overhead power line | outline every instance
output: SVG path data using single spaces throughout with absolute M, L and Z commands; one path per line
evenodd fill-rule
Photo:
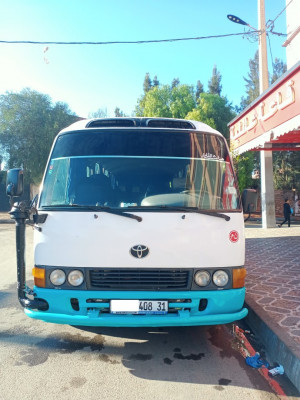
M 176 42 L 181 41 L 202 40 L 207 39 L 222 38 L 234 36 L 243 36 L 253 34 L 253 32 L 243 32 L 241 33 L 235 33 L 219 35 L 202 36 L 198 37 L 180 38 L 164 39 L 150 40 L 128 41 L 103 41 L 99 42 L 83 41 L 78 42 L 64 41 L 36 41 L 4 40 L 0 40 L 0 44 L 21 44 L 44 45 L 102 45 L 125 44 L 142 44 L 155 43 Z M 283 35 L 285 34 L 274 33 L 276 32 L 269 32 L 278 35 Z M 258 31 L 256 32 L 259 34 L 262 32 Z
M 270 29 L 270 32 L 273 33 L 272 30 L 273 30 L 275 21 L 279 18 L 279 17 L 287 8 L 293 1 L 294 0 L 290 0 L 290 1 L 278 14 L 273 20 L 268 20 L 266 25 L 267 29 Z
M 290 0 L 290 2 L 282 9 L 280 13 L 278 13 L 278 15 L 272 20 L 270 20 L 273 24 L 276 20 L 286 9 L 292 2 L 294 0 Z

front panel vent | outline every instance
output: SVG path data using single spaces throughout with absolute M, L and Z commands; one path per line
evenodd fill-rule
M 104 119 L 94 120 L 87 124 L 86 128 L 90 128 L 107 127 L 135 127 L 136 125 L 136 120 L 132 119 L 120 118 L 116 118 L 112 119 Z
M 153 128 L 164 128 L 183 129 L 196 129 L 194 125 L 191 122 L 187 121 L 178 120 L 158 119 L 150 119 L 146 121 L 146 126 Z

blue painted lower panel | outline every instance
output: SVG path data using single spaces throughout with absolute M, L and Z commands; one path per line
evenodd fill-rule
M 40 311 L 25 309 L 25 313 L 30 317 L 48 322 L 73 325 L 92 326 L 127 327 L 190 326 L 224 324 L 244 318 L 249 311 L 243 307 L 245 295 L 245 288 L 239 289 L 208 291 L 161 292 L 99 291 L 88 291 L 44 289 L 35 287 L 34 290 L 38 298 L 45 299 L 49 304 L 49 311 Z M 174 311 L 165 315 L 118 315 L 109 313 L 109 301 L 112 299 L 169 300 L 169 308 Z M 207 306 L 204 311 L 199 311 L 199 303 L 201 299 L 207 299 Z M 78 311 L 73 309 L 70 301 L 74 298 L 78 300 Z M 91 302 L 90 299 L 102 299 L 102 303 Z

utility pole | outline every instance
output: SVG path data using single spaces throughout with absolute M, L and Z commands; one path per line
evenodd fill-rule
M 260 94 L 264 92 L 268 88 L 269 84 L 268 73 L 267 46 L 266 40 L 267 34 L 266 36 L 265 15 L 265 9 L 264 0 L 258 0 L 258 28 L 261 33 L 259 36 L 259 84 Z
M 262 228 L 272 228 L 276 226 L 274 192 L 273 177 L 273 163 L 272 150 L 264 151 L 264 150 L 260 152 L 261 171 L 261 197 L 262 219 Z M 260 95 L 269 87 L 267 54 L 266 37 L 265 10 L 264 0 L 258 0 L 258 26 L 261 33 L 259 37 L 259 73 Z M 265 143 L 264 147 L 271 146 L 273 145 L 266 145 Z

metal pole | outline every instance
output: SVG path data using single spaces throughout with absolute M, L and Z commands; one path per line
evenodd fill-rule
M 276 226 L 274 193 L 273 176 L 273 162 L 272 151 L 260 151 L 261 171 L 261 197 L 262 219 L 262 228 L 272 228 Z M 258 25 L 261 32 L 259 39 L 259 83 L 260 95 L 269 87 L 268 72 L 267 47 L 266 40 L 265 8 L 264 0 L 258 0 Z M 273 145 L 266 145 L 263 147 L 268 147 Z
M 17 274 L 18 296 L 19 301 L 22 306 L 26 308 L 33 309 L 37 309 L 43 311 L 47 311 L 49 307 L 48 303 L 43 299 L 37 298 L 31 299 L 27 297 L 26 278 L 25 253 L 25 241 L 26 221 L 29 217 L 29 210 L 22 202 L 14 205 L 9 213 L 12 219 L 14 219 L 16 224 L 16 241 L 17 263 Z

